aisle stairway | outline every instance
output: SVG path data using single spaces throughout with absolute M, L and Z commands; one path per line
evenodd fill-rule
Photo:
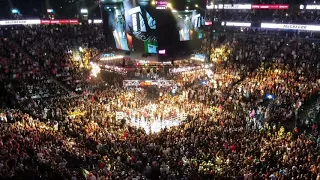
M 38 61 L 29 53 L 31 52 L 29 52 L 18 43 L 16 41 L 12 40 L 11 39 L 11 44 L 12 42 L 15 46 L 19 47 L 21 53 L 24 54 L 33 61 L 36 62 Z M 51 76 L 49 77 L 48 77 L 50 81 L 54 82 L 57 85 L 62 89 L 70 94 L 73 92 L 64 85 Z

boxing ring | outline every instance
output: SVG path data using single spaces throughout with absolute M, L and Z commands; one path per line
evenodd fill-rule
M 186 120 L 186 115 L 182 114 L 181 113 L 180 117 L 171 117 L 167 119 L 161 120 L 162 119 L 151 120 L 147 120 L 143 117 L 139 119 L 131 118 L 129 119 L 129 123 L 131 126 L 135 126 L 135 127 L 144 129 L 147 133 L 155 133 L 159 132 L 163 129 L 165 128 L 169 128 L 177 126 L 179 126 L 182 121 Z
M 116 117 L 117 121 L 121 120 L 122 119 L 126 119 L 128 124 L 135 127 L 144 129 L 147 133 L 155 133 L 159 132 L 163 129 L 165 128 L 169 128 L 177 126 L 179 126 L 181 122 L 185 121 L 187 118 L 187 113 L 183 112 L 177 112 L 173 114 L 165 110 L 162 114 L 171 114 L 168 116 L 164 117 L 160 115 L 157 116 L 153 115 L 155 111 L 159 110 L 158 109 L 157 105 L 154 104 L 150 104 L 148 108 L 150 108 L 148 113 L 145 110 L 143 114 L 141 110 L 137 109 L 129 110 L 132 112 L 116 112 Z

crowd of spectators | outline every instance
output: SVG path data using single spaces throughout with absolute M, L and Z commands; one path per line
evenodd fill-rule
M 88 83 L 89 73 L 88 65 L 89 60 L 97 55 L 104 50 L 105 40 L 103 34 L 102 25 L 98 24 L 94 24 L 90 25 L 64 26 L 56 25 L 58 26 L 28 26 L 11 31 L 12 33 L 12 38 L 18 42 L 27 52 L 29 54 L 34 57 L 34 58 L 44 69 L 58 80 L 74 91 L 76 90 L 83 91 Z
M 317 10 L 307 10 L 305 9 L 293 11 L 294 10 L 274 10 L 276 9 L 268 10 L 236 10 L 232 9 L 232 10 L 227 9 L 223 10 L 219 9 L 220 10 L 214 10 L 214 15 L 215 21 L 223 21 L 246 22 L 261 22 L 278 23 L 301 24 L 318 24 L 319 22 L 319 18 L 320 12 Z M 211 12 L 207 12 L 206 16 L 209 20 L 211 17 Z
M 297 125 L 299 121 L 298 111 L 311 95 L 318 93 L 320 88 L 320 65 L 317 61 L 320 45 L 307 39 L 302 40 L 286 36 L 262 35 L 256 32 L 231 35 L 222 42 L 214 41 L 210 56 L 212 65 L 199 70 L 175 74 L 174 83 L 179 87 L 177 92 L 173 94 L 171 89 L 161 88 L 161 95 L 150 100 L 146 96 L 146 90 L 132 91 L 122 88 L 120 82 L 124 77 L 110 75 L 107 86 L 77 95 L 69 91 L 102 82 L 89 78 L 89 60 L 103 50 L 103 39 L 99 25 L 76 25 L 72 26 L 49 26 L 25 27 L 12 30 L 10 38 L 1 40 L 0 48 L 1 68 L 1 80 L 6 90 L 16 95 L 16 99 L 23 108 L 19 109 L 0 109 L 0 176 L 9 179 L 25 177 L 44 179 L 126 179 L 294 179 L 320 179 L 320 137 L 315 123 L 308 126 L 313 130 L 309 135 L 301 132 Z M 178 126 L 164 129 L 157 133 L 150 134 L 143 129 L 132 126 L 130 122 L 131 110 L 143 109 L 149 105 L 151 101 L 159 104 L 155 111 L 162 117 L 175 116 L 176 111 L 184 110 L 188 117 Z M 124 111 L 127 119 L 118 120 L 115 112 Z M 83 60 L 73 60 L 77 53 L 83 53 Z M 138 121 L 149 110 L 135 115 Z M 51 94 L 34 98 L 32 94 Z M 27 110 L 28 114 L 21 111 Z

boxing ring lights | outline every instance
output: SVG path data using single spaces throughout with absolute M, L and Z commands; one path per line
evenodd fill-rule
M 98 77 L 96 76 L 100 73 L 101 69 L 102 68 L 98 67 L 100 66 L 92 62 L 90 64 L 92 69 L 91 70 L 91 74 L 90 75 L 94 77 Z
M 173 68 L 168 71 L 172 74 L 175 74 L 189 72 L 197 71 L 202 70 L 207 70 L 214 65 L 210 64 L 205 64 L 207 65 L 195 66 L 184 67 L 174 68 Z
M 120 55 L 116 55 L 114 56 L 101 57 L 100 60 L 101 61 L 105 61 L 118 60 L 124 58 L 124 56 Z

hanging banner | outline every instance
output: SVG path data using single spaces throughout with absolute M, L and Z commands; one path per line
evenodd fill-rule
M 221 4 L 215 5 L 211 4 L 213 5 L 208 5 L 206 6 L 208 10 L 209 9 L 251 9 L 251 4 Z
M 243 22 L 222 22 L 221 25 L 224 26 L 228 26 L 243 27 L 251 27 L 251 23 Z
M 40 22 L 40 18 L 39 20 L 10 20 L 0 21 L 0 26 L 9 25 L 31 25 L 40 24 L 41 20 Z
M 228 10 L 237 9 L 247 10 L 252 9 L 263 9 L 280 10 L 284 10 L 289 9 L 289 5 L 287 4 L 218 4 L 214 5 L 212 4 L 205 7 L 208 9 L 230 9 Z
M 289 9 L 289 5 L 287 4 L 253 4 L 251 7 L 251 9 L 269 9 L 273 10 L 271 9 L 278 10 L 284 10 Z
M 318 25 L 309 25 L 293 24 L 283 24 L 267 23 L 261 23 L 261 28 L 279 29 L 289 29 L 296 30 L 313 31 L 320 31 L 320 26 Z
M 320 5 L 300 5 L 300 7 L 299 5 L 300 9 L 304 9 L 304 8 L 308 10 L 316 10 L 320 9 Z
M 77 24 L 80 22 L 76 19 L 72 19 L 68 20 L 41 20 L 41 24 Z

